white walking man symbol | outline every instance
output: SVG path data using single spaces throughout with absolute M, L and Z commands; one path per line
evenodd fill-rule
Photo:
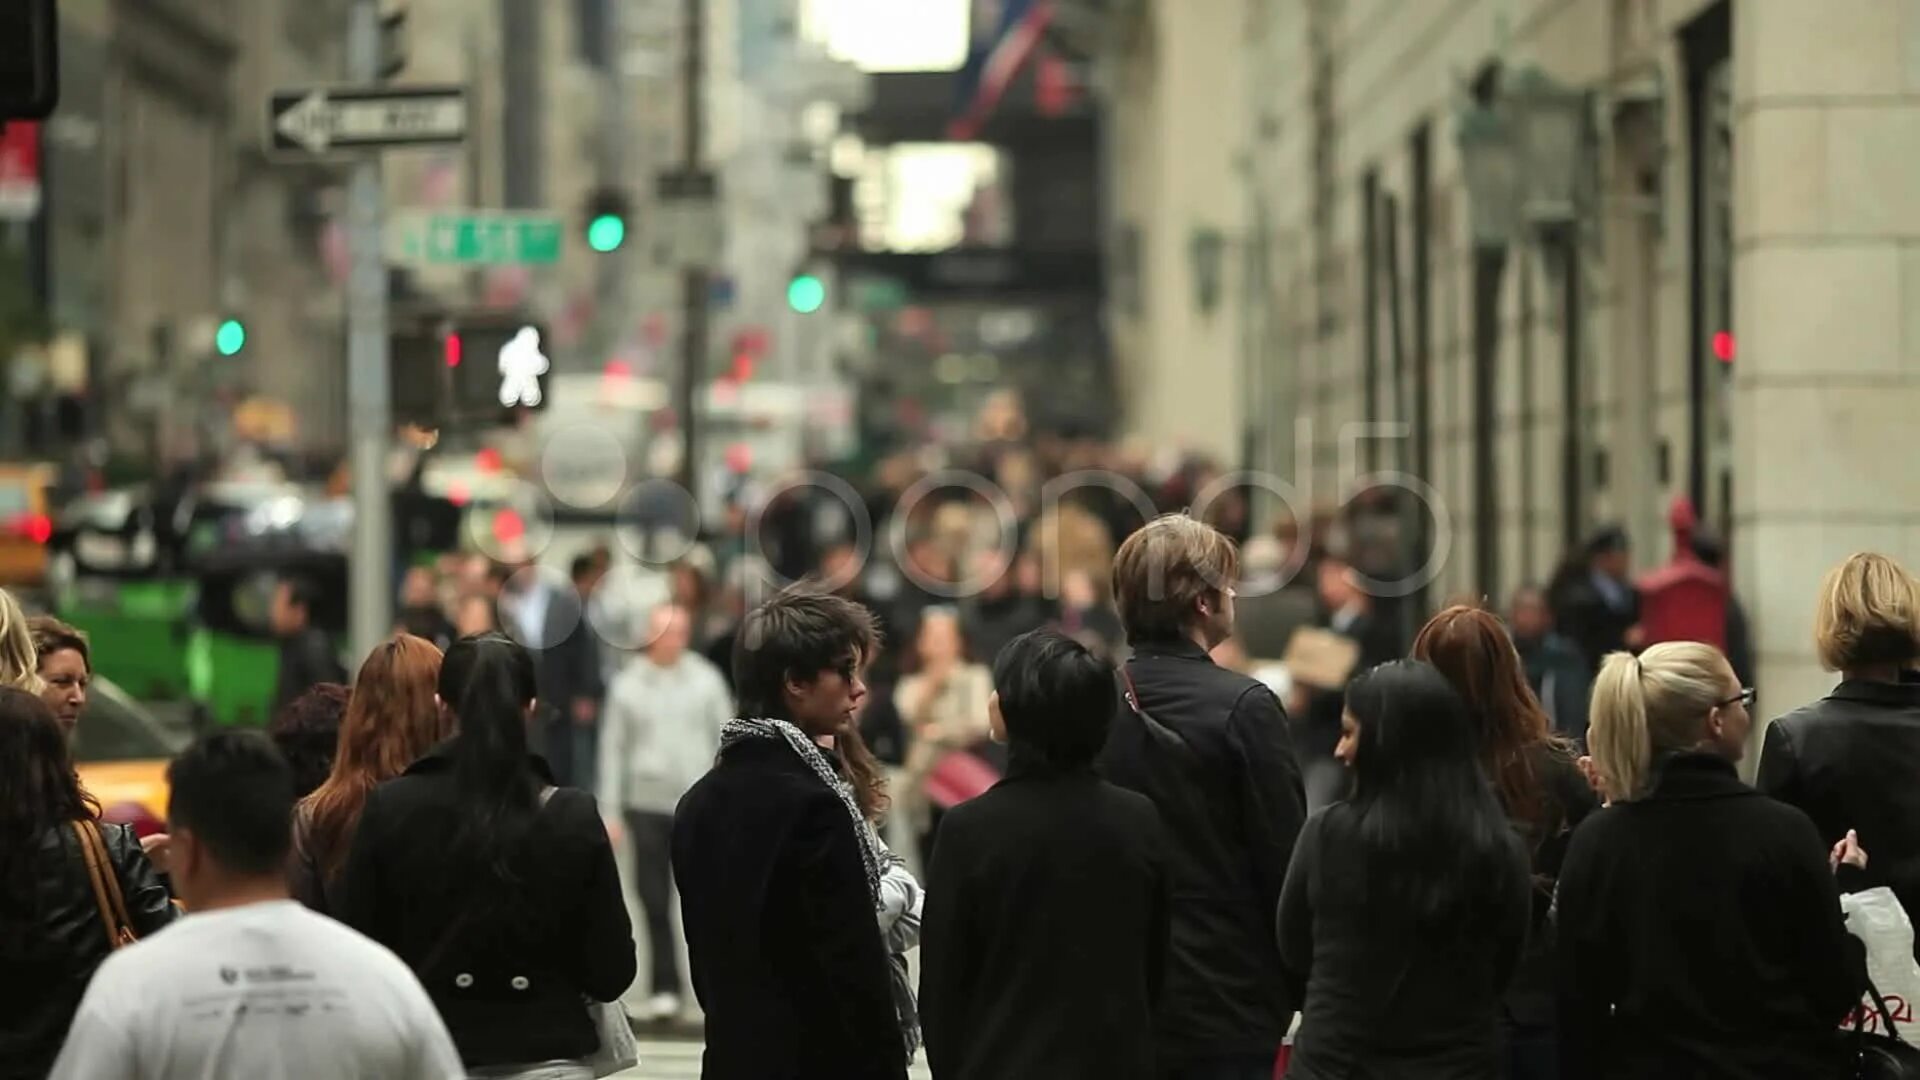
M 532 327 L 522 327 L 499 352 L 498 365 L 501 381 L 498 397 L 502 406 L 509 407 L 519 406 L 538 407 L 542 400 L 541 377 L 550 370 L 550 359 L 541 351 L 539 331 Z

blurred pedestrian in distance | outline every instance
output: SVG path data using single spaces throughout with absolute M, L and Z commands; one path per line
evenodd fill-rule
M 407 570 L 402 583 L 399 630 L 425 640 L 443 651 L 450 646 L 455 637 L 453 624 L 448 618 L 440 600 L 438 584 L 433 571 L 429 567 L 415 566 Z
M 1576 645 L 1556 632 L 1545 592 L 1531 584 L 1515 591 L 1508 620 L 1528 683 L 1546 711 L 1552 731 L 1583 747 L 1586 741 L 1591 674 L 1586 661 Z
M 442 653 L 425 639 L 397 634 L 372 652 L 362 664 L 337 726 L 334 746 L 338 751 L 320 785 L 303 797 L 295 817 L 294 854 L 291 870 L 294 897 L 318 912 L 333 913 L 338 885 L 364 806 L 375 787 L 397 777 L 453 733 L 451 714 L 435 696 L 443 662 Z
M 1106 604 L 1092 574 L 1083 568 L 1068 570 L 1062 577 L 1057 628 L 1080 642 L 1111 662 L 1124 654 L 1125 632 L 1118 615 Z
M 975 553 L 971 576 L 982 585 L 977 594 L 962 601 L 962 622 L 971 655 L 985 657 L 995 656 L 1013 639 L 1042 625 L 1048 620 L 1046 607 L 1039 597 L 1022 592 L 1015 565 L 1003 564 L 1000 552 L 989 550 Z
M 1555 991 L 1549 918 L 1555 883 L 1573 830 L 1598 806 L 1595 795 L 1578 765 L 1573 745 L 1551 733 L 1545 711 L 1526 682 L 1516 648 L 1497 616 L 1478 608 L 1456 607 L 1439 612 L 1420 632 L 1411 651 L 1414 659 L 1432 664 L 1464 702 L 1483 771 L 1492 782 L 1500 807 L 1526 845 L 1532 868 L 1532 915 L 1526 926 L 1528 948 L 1499 1011 L 1504 1076 L 1514 1080 L 1553 1080 L 1559 1070 L 1554 1041 Z
M 1008 779 L 950 812 L 928 882 L 921 999 L 931 1067 L 942 1080 L 1044 1077 L 1154 1080 L 1154 1011 L 1163 986 L 1169 939 L 1170 875 L 1165 831 L 1152 801 L 1099 779 L 1092 766 L 1105 743 L 1118 697 L 1111 667 L 1083 645 L 1055 631 L 1037 630 L 1016 638 L 996 657 L 991 711 L 994 736 L 1010 745 Z
M 543 609 L 544 625 L 537 648 L 541 693 L 546 704 L 543 750 L 558 784 L 583 787 L 593 784 L 601 711 L 606 692 L 597 633 L 584 616 L 605 576 L 591 554 L 576 556 L 570 565 L 571 594 L 562 595 L 541 585 L 529 585 L 529 594 L 544 589 L 550 593 Z
M 1155 1023 L 1156 1059 L 1168 1080 L 1268 1080 L 1297 1003 L 1282 977 L 1273 916 L 1305 810 L 1300 774 L 1279 701 L 1264 684 L 1214 665 L 1207 653 L 1233 634 L 1237 551 L 1225 535 L 1189 517 L 1176 514 L 1159 517 L 1126 539 L 1113 564 L 1114 593 L 1133 654 L 1122 670 L 1128 692 L 1118 707 L 1099 766 L 1109 781 L 1145 795 L 1156 805 L 1169 833 L 1173 884 L 1172 939 L 1181 943 L 1171 960 Z
M 1256 534 L 1244 545 L 1236 601 L 1236 633 L 1251 658 L 1274 661 L 1283 658 L 1296 628 L 1313 624 L 1317 610 L 1313 578 L 1303 572 L 1303 567 L 1288 565 L 1289 550 L 1279 539 Z
M 333 920 L 311 912 L 289 899 L 284 873 L 294 800 L 291 772 L 267 739 L 253 732 L 224 732 L 204 737 L 170 764 L 169 828 L 175 843 L 172 877 L 194 914 L 166 932 L 119 950 L 102 965 L 86 992 L 52 1076 L 65 1080 L 139 1076 L 165 1080 L 328 1080 L 375 1076 L 412 1080 L 439 1080 L 462 1073 L 445 1025 L 418 981 L 394 954 Z
M 37 673 L 37 655 L 28 619 L 12 594 L 4 589 L 0 589 L 0 687 L 10 687 L 36 694 L 42 693 L 43 684 Z
M 1324 551 L 1311 562 L 1319 607 L 1313 625 L 1352 641 L 1355 651 L 1351 672 L 1365 671 L 1403 654 L 1398 626 L 1375 611 L 1373 597 L 1367 592 L 1353 566 L 1331 551 Z M 1305 777 L 1308 807 L 1315 810 L 1342 796 L 1351 776 L 1333 760 L 1333 750 L 1339 739 L 1345 704 L 1345 687 L 1329 683 L 1309 690 L 1305 720 L 1293 729 L 1293 740 Z
M 483 595 L 468 595 L 460 601 L 454 628 L 458 639 L 491 633 L 499 631 L 494 602 Z
M 1694 556 L 1710 567 L 1728 575 L 1726 626 L 1727 656 L 1738 678 L 1745 684 L 1751 684 L 1755 677 L 1755 648 L 1750 624 L 1744 607 L 1733 593 L 1725 543 L 1717 533 L 1703 525 L 1694 528 L 1689 536 Z
M 1607 526 L 1597 531 L 1579 555 L 1558 571 L 1547 592 L 1556 628 L 1579 648 L 1592 670 L 1597 672 L 1603 657 L 1614 651 L 1639 649 L 1645 639 L 1639 625 L 1640 596 L 1630 577 L 1630 545 L 1626 532 L 1618 526 Z
M 901 678 L 893 695 L 909 743 L 901 781 L 905 797 L 902 808 L 914 826 L 922 844 L 922 866 L 929 857 L 940 810 L 927 794 L 926 787 L 949 755 L 969 753 L 990 738 L 988 700 L 993 690 L 990 670 L 968 658 L 957 609 L 943 606 L 925 609 L 920 620 L 907 675 Z
M 1594 688 L 1590 737 L 1595 767 L 1614 806 L 1591 817 L 1574 836 L 1559 878 L 1556 913 L 1561 1075 L 1567 1079 L 1704 1076 L 1771 1078 L 1843 1077 L 1853 1074 L 1835 1029 L 1859 1003 L 1865 976 L 1861 944 L 1844 929 L 1834 877 L 1833 854 L 1805 812 L 1763 796 L 1741 782 L 1734 770 L 1751 730 L 1752 691 L 1741 688 L 1724 656 L 1708 644 L 1677 642 L 1607 656 Z
M 326 781 L 338 749 L 339 733 L 351 693 L 348 687 L 337 683 L 322 683 L 313 687 L 275 715 L 269 726 L 268 734 L 287 762 L 294 778 L 296 800 L 304 798 Z
M 637 956 L 615 860 L 596 802 L 586 792 L 556 787 L 544 761 L 529 752 L 527 728 L 536 706 L 536 664 L 526 648 L 497 634 L 457 641 L 442 661 L 437 690 L 455 734 L 368 795 L 334 899 L 339 918 L 396 951 L 420 977 L 450 1029 L 468 1072 L 497 1077 L 585 1080 L 593 1071 L 584 1062 L 601 1044 L 588 1002 L 617 1002 L 634 978 Z
M 732 666 L 740 717 L 727 723 L 717 763 L 680 802 L 673 827 L 673 868 L 681 891 L 694 986 L 706 1018 L 705 1080 L 760 1080 L 769 1076 L 832 1077 L 836 1080 L 902 1080 L 907 1060 L 890 979 L 887 945 L 876 930 L 889 859 L 852 791 L 815 741 L 842 732 L 867 694 L 860 669 L 878 645 L 871 613 L 843 598 L 800 587 L 787 589 L 747 615 Z
M 1755 784 L 1761 791 L 1808 813 L 1827 844 L 1839 844 L 1852 829 L 1873 859 L 1863 871 L 1841 876 L 1845 892 L 1890 885 L 1908 913 L 1920 913 L 1920 740 L 1920 680 L 1913 668 L 1920 655 L 1920 586 L 1902 565 L 1883 555 L 1860 552 L 1831 569 L 1820 586 L 1814 620 L 1816 650 L 1824 666 L 1842 678 L 1827 697 L 1787 713 L 1767 727 Z
M 42 681 L 41 697 L 53 711 L 66 737 L 71 741 L 78 722 L 84 711 L 93 674 L 90 643 L 87 635 L 68 624 L 49 615 L 35 615 L 27 621 L 36 655 L 36 672 Z
M 104 843 L 113 882 L 118 886 L 137 937 L 155 933 L 174 919 L 177 910 L 130 827 L 101 823 L 99 804 L 80 787 L 66 735 L 43 700 L 24 689 L 0 687 L 0 973 L 0 1076 L 43 1078 L 52 1065 L 93 972 L 118 945 L 117 928 L 108 924 L 98 905 L 79 831 L 97 835 Z
M 631 839 L 636 887 L 647 921 L 651 967 L 650 997 L 643 1020 L 668 1020 L 681 1012 L 678 942 L 672 923 L 671 841 L 674 811 L 683 795 L 710 767 L 719 748 L 721 729 L 732 715 L 732 695 L 724 678 L 705 658 L 689 650 L 691 617 L 686 608 L 664 603 L 651 612 L 646 650 L 628 660 L 609 688 L 598 756 L 598 793 L 614 843 L 619 843 L 623 832 Z
M 334 643 L 326 631 L 315 622 L 314 613 L 320 599 L 317 585 L 312 580 L 297 576 L 286 576 L 277 583 L 271 602 L 270 619 L 272 630 L 280 642 L 278 672 L 272 712 L 278 713 L 312 686 L 322 683 L 345 683 L 346 674 Z
M 1300 835 L 1278 910 L 1280 952 L 1292 995 L 1304 1003 L 1287 1076 L 1303 1080 L 1394 1075 L 1436 1080 L 1470 1080 L 1503 1075 L 1495 1030 L 1501 999 L 1520 958 L 1529 920 L 1528 853 L 1482 775 L 1482 742 L 1468 708 L 1441 674 L 1425 662 L 1401 660 L 1363 672 L 1349 687 L 1338 756 L 1355 773 L 1352 795 L 1311 817 Z

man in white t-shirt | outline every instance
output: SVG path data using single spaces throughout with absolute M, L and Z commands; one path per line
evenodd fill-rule
M 393 952 L 339 923 L 309 911 L 289 898 L 285 874 L 294 799 L 291 771 L 270 743 L 257 734 L 234 732 L 207 736 L 183 753 L 169 768 L 171 849 L 166 859 L 176 893 L 192 913 L 161 933 L 115 953 L 97 970 L 52 1073 L 55 1080 L 101 1080 L 109 1077 L 148 1080 L 356 1080 L 365 1076 L 405 1080 L 448 1080 L 466 1075 L 446 1027 L 416 977 Z

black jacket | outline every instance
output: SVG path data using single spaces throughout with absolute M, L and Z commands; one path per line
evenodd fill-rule
M 1144 797 L 1103 782 L 1089 770 L 1059 772 L 1014 756 L 1007 778 L 981 796 L 952 809 L 944 819 L 928 881 L 922 929 L 921 1017 L 930 1065 L 940 1080 L 1150 1080 L 1155 1076 L 1152 1034 L 1153 1007 L 1163 980 L 1168 934 L 1169 881 L 1160 815 Z
M 1277 1052 L 1297 1004 L 1286 991 L 1272 921 L 1296 838 L 1305 819 L 1304 795 L 1285 716 L 1275 695 L 1260 682 L 1216 666 L 1193 641 L 1137 641 L 1126 668 L 1145 718 L 1122 701 L 1099 766 L 1104 776 L 1120 786 L 1140 792 L 1154 802 L 1168 831 L 1174 895 L 1167 985 L 1157 1017 L 1156 1044 L 1162 1065 L 1209 1056 Z
M 420 976 L 469 1068 L 583 1058 L 595 1051 L 599 1039 L 583 1000 L 616 1001 L 636 976 L 636 952 L 611 845 L 593 798 L 584 792 L 559 788 L 541 808 L 510 866 L 519 886 L 475 882 L 457 867 L 447 842 L 463 824 L 450 749 L 443 745 L 416 762 L 405 774 L 376 788 L 365 805 L 342 876 L 330 894 L 338 918 L 395 951 Z M 527 780 L 533 788 L 550 783 L 545 764 L 530 757 Z
M 1910 678 L 1901 682 L 1843 681 L 1828 697 L 1780 717 L 1767 730 L 1755 784 L 1760 790 L 1808 813 L 1827 845 L 1837 843 L 1853 828 L 1869 857 L 1865 871 L 1846 871 L 1841 880 L 1848 892 L 1890 885 L 1908 912 L 1920 914 L 1920 682 Z
M 347 683 L 346 673 L 331 639 L 324 629 L 314 626 L 309 626 L 298 633 L 281 641 L 273 711 L 277 713 L 312 687 L 322 683 Z
M 1626 632 L 1640 620 L 1640 595 L 1632 583 L 1622 582 L 1623 606 L 1613 606 L 1592 578 L 1592 571 L 1583 569 L 1567 573 L 1557 585 L 1551 602 L 1557 630 L 1579 648 L 1591 671 L 1596 672 L 1605 656 L 1610 652 L 1624 650 Z
M 61 1048 L 80 1000 L 97 967 L 111 952 L 79 843 L 70 827 L 44 833 L 23 864 L 15 864 L 33 884 L 29 896 L 0 895 L 0 1078 L 44 1078 Z M 158 931 L 176 917 L 177 911 L 130 827 L 104 824 L 100 828 L 136 935 L 143 937 Z
M 852 819 L 839 797 L 783 742 L 750 738 L 727 749 L 718 764 L 689 791 L 676 809 L 671 858 L 680 895 L 694 987 L 706 1019 L 705 1080 L 901 1080 L 906 1070 L 905 1047 L 891 995 L 888 963 Z
M 1664 761 L 1648 796 L 1594 813 L 1576 832 L 1560 874 L 1557 909 L 1561 1058 L 1564 1080 L 1645 1080 L 1654 1076 L 1697 1080 L 1819 1080 L 1841 1076 L 1836 1026 L 1858 1001 L 1865 977 L 1863 952 L 1844 927 L 1827 847 L 1806 815 L 1745 786 L 1725 759 L 1691 752 Z
M 1316 814 L 1302 831 L 1277 917 L 1281 953 L 1296 994 L 1304 995 L 1303 1015 L 1288 1076 L 1300 1080 L 1482 1080 L 1495 1074 L 1497 1050 L 1495 1021 L 1499 998 L 1516 968 L 1527 932 L 1530 907 L 1528 853 L 1518 834 L 1511 834 L 1503 876 L 1485 883 L 1492 901 L 1465 905 L 1454 926 L 1424 926 L 1397 905 L 1373 902 L 1359 817 L 1351 805 L 1341 801 Z
M 1502 1000 L 1503 1016 L 1509 1023 L 1536 1028 L 1552 1026 L 1557 1011 L 1556 954 L 1551 912 L 1555 888 L 1574 832 L 1599 806 L 1598 798 L 1572 755 L 1555 744 L 1541 742 L 1527 752 L 1542 801 L 1538 817 L 1513 822 L 1531 854 L 1532 906 L 1525 951 Z

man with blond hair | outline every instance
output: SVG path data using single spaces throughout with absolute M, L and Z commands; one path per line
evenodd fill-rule
M 1233 633 L 1238 551 L 1223 533 L 1182 513 L 1149 522 L 1122 545 L 1113 564 L 1114 591 L 1133 654 L 1122 673 L 1124 695 L 1099 764 L 1108 780 L 1146 795 L 1158 808 L 1171 840 L 1173 948 L 1155 1021 L 1160 1074 L 1168 1080 L 1267 1080 L 1296 1008 L 1282 975 L 1273 916 L 1306 808 L 1301 779 L 1281 704 L 1265 684 L 1215 665 L 1208 654 Z

